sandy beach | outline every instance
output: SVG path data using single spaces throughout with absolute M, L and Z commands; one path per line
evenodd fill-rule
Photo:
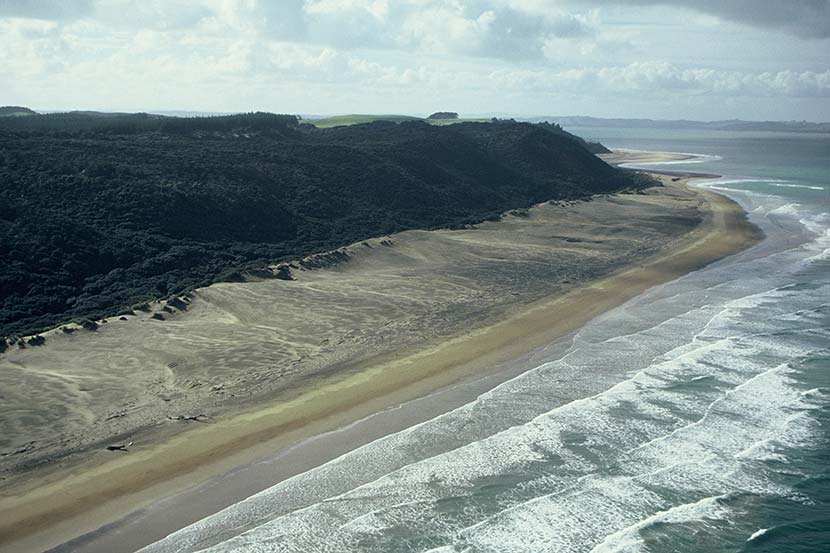
M 738 205 L 721 195 L 687 186 L 685 177 L 662 175 L 663 186 L 641 193 L 597 197 L 588 202 L 549 203 L 508 214 L 501 220 L 454 231 L 411 231 L 347 246 L 332 254 L 300 260 L 290 269 L 294 281 L 270 278 L 268 272 L 251 275 L 247 282 L 218 284 L 197 291 L 185 304 L 149 306 L 152 310 L 106 321 L 95 332 L 50 330 L 45 345 L 0 355 L 3 436 L 0 440 L 0 551 L 42 551 L 94 532 L 62 550 L 131 551 L 274 482 L 256 482 L 249 476 L 235 492 L 202 493 L 198 485 L 285 451 L 277 478 L 285 478 L 322 463 L 338 453 L 448 408 L 464 397 L 432 402 L 427 409 L 404 410 L 392 421 L 373 420 L 360 430 L 304 441 L 341 428 L 458 383 L 488 377 L 487 386 L 510 376 L 497 370 L 504 363 L 562 338 L 597 316 L 648 289 L 752 245 L 760 237 Z M 621 152 L 605 158 L 611 163 L 677 160 L 677 155 Z M 175 498 L 199 492 L 203 503 L 185 510 Z M 107 451 L 112 445 L 124 445 L 127 451 Z

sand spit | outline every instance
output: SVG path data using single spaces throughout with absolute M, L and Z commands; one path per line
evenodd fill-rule
M 4 480 L 0 496 L 0 550 L 35 552 L 95 529 L 153 501 L 301 439 L 331 429 L 475 374 L 483 368 L 539 347 L 648 288 L 748 246 L 757 238 L 739 207 L 722 196 L 692 189 L 666 176 L 666 186 L 640 194 L 624 194 L 565 204 L 544 204 L 471 229 L 451 231 L 412 231 L 352 245 L 316 265 L 310 261 L 252 276 L 250 282 L 218 284 L 197 291 L 184 306 L 160 306 L 100 324 L 97 329 L 45 333 L 46 345 L 5 352 L 0 358 L 1 421 L 0 466 Z M 112 445 L 125 446 L 126 451 L 107 451 Z
M 688 161 L 699 157 L 694 154 L 679 153 L 673 152 L 654 152 L 638 150 L 622 149 L 618 149 L 606 154 L 600 154 L 596 156 L 613 165 L 630 164 L 652 164 L 657 163 L 661 164 Z

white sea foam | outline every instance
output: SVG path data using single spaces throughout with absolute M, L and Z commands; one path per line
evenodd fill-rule
M 827 261 L 830 257 L 830 218 L 827 213 L 821 213 L 815 216 L 799 218 L 799 223 L 803 225 L 814 237 L 810 243 L 804 245 L 804 249 L 811 254 L 800 261 L 799 265 L 802 269 L 818 262 Z
M 755 442 L 757 428 L 778 428 L 780 407 L 793 408 L 792 394 L 787 393 L 787 366 L 777 366 L 756 374 L 752 364 L 735 364 L 730 370 L 750 377 L 705 406 L 701 419 L 644 442 L 636 443 L 654 432 L 664 432 L 669 413 L 648 399 L 656 395 L 663 403 L 679 393 L 667 391 L 668 377 L 673 373 L 722 371 L 713 360 L 735 350 L 736 342 L 724 340 L 700 346 L 668 359 L 598 395 L 563 406 L 541 416 L 527 424 L 406 467 L 348 493 L 258 527 L 238 540 L 225 543 L 220 551 L 230 551 L 264 541 L 303 540 L 326 529 L 327 543 L 348 551 L 351 539 L 380 535 L 398 522 L 405 512 L 431 506 L 436 499 L 461 492 L 477 479 L 496 476 L 528 463 L 558 457 L 569 472 L 585 476 L 569 483 L 568 479 L 546 474 L 536 485 L 560 490 L 517 506 L 488 521 L 459 532 L 460 545 L 497 551 L 496 543 L 509 544 L 509 550 L 516 551 L 554 545 L 584 547 L 603 529 L 631 525 L 630 517 L 660 511 L 665 502 L 642 486 L 643 481 L 669 483 L 676 489 L 720 486 L 768 493 L 774 490 L 749 475 L 738 478 L 740 467 L 724 461 L 723 454 Z M 581 433 L 585 438 L 580 447 L 627 451 L 621 466 L 631 468 L 629 476 L 596 476 L 596 466 L 561 440 L 564 433 Z M 616 418 L 611 411 L 624 403 L 645 415 L 656 417 L 658 421 Z M 573 517 L 599 508 L 596 525 L 587 525 Z M 744 416 L 743 425 L 734 427 L 734 416 Z M 749 353 L 757 353 L 765 344 L 759 341 Z M 678 450 L 685 462 L 677 464 Z M 745 301 L 746 307 L 758 304 L 754 301 Z M 750 424 L 747 415 L 759 422 Z
M 282 483 L 172 536 L 146 551 L 171 552 L 313 551 L 317 552 L 384 551 L 384 540 L 393 535 L 433 536 L 433 553 L 496 551 L 622 551 L 637 550 L 640 530 L 655 522 L 698 521 L 731 514 L 715 498 L 730 494 L 788 495 L 793 492 L 770 481 L 761 465 L 787 462 L 787 449 L 815 439 L 814 410 L 828 402 L 822 390 L 802 391 L 795 384 L 797 373 L 790 362 L 825 348 L 816 316 L 828 293 L 822 286 L 809 291 L 796 288 L 797 261 L 818 252 L 810 241 L 784 247 L 722 267 L 715 266 L 656 289 L 583 328 L 566 351 L 457 410 L 354 451 L 322 467 Z M 798 228 L 799 207 L 769 201 L 759 213 L 793 221 Z M 483 503 L 482 485 L 496 482 L 505 488 Z M 460 505 L 450 518 L 442 510 L 447 505 Z M 568 402 L 576 390 L 586 390 L 584 398 Z M 803 328 L 801 333 L 781 334 L 781 328 Z M 809 222 L 828 223 L 811 216 Z M 672 498 L 659 491 L 672 490 Z
M 804 185 L 795 184 L 783 182 L 770 182 L 768 181 L 764 183 L 776 187 L 805 189 L 821 191 L 825 191 L 826 189 L 818 186 Z
M 799 216 L 801 213 L 801 204 L 795 203 L 787 203 L 787 204 L 777 207 L 773 209 L 766 214 L 770 215 L 780 215 Z
M 807 399 L 818 401 L 823 401 L 830 398 L 830 395 L 827 390 L 823 390 L 819 388 L 814 388 L 801 393 Z
M 789 181 L 777 179 L 739 178 L 735 179 L 725 178 L 714 179 L 701 181 L 697 184 L 707 187 L 734 184 L 758 184 L 780 188 L 805 189 L 819 191 L 826 191 L 826 188 L 819 186 L 799 184 L 793 183 Z M 739 192 L 746 192 L 746 190 L 733 190 Z
M 534 551 L 551 549 L 552 544 L 565 550 L 582 550 L 601 529 L 627 528 L 616 539 L 627 536 L 625 543 L 632 544 L 632 531 L 642 527 L 635 517 L 648 521 L 660 513 L 661 500 L 649 491 L 657 485 L 678 491 L 720 493 L 739 491 L 763 494 L 785 494 L 787 490 L 774 485 L 729 458 L 758 435 L 759 430 L 770 439 L 791 431 L 791 422 L 780 416 L 796 407 L 798 392 L 790 387 L 787 365 L 782 365 L 759 374 L 732 389 L 709 405 L 700 419 L 641 445 L 622 456 L 620 465 L 628 476 L 594 475 L 579 481 L 574 487 L 523 503 L 467 530 L 463 542 L 483 551 Z M 574 518 L 591 512 L 591 521 Z M 519 536 L 512 535 L 516 528 L 522 529 Z
M 754 197 L 763 198 L 770 195 L 751 190 L 726 186 L 723 184 L 738 184 L 746 182 L 756 182 L 758 181 L 746 180 L 731 180 L 727 181 L 715 180 L 696 180 L 691 185 L 702 188 L 731 193 L 734 195 L 739 195 L 750 198 Z
M 799 222 L 803 225 L 820 240 L 822 244 L 827 244 L 830 240 L 830 228 L 828 228 L 828 213 L 821 213 L 821 214 L 808 218 L 800 218 Z
M 763 439 L 753 444 L 741 451 L 735 454 L 735 459 L 746 461 L 773 461 L 786 462 L 788 458 L 783 454 L 778 452 L 773 440 L 769 439 Z
M 705 185 L 716 184 L 718 185 L 729 184 L 756 183 L 761 181 L 757 179 L 742 178 L 738 179 L 719 178 L 717 179 L 703 181 L 699 184 Z
M 644 529 L 658 523 L 678 523 L 710 519 L 725 519 L 728 511 L 719 504 L 724 496 L 716 497 L 708 497 L 692 503 L 675 506 L 668 510 L 659 512 L 606 537 L 601 543 L 591 549 L 591 553 L 632 553 L 642 551 L 644 543 L 639 533 Z
M 767 533 L 769 529 L 765 528 L 761 528 L 753 533 L 746 541 L 749 542 L 754 540 L 762 536 Z

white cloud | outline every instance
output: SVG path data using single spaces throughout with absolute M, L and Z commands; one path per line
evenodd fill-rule
M 801 37 L 830 38 L 830 1 L 826 0 L 578 0 L 578 2 L 589 2 L 606 5 L 665 5 L 694 10 L 747 25 L 781 30 Z
M 568 112 L 558 103 L 567 100 L 572 105 L 615 105 L 624 114 L 627 106 L 661 106 L 662 111 L 711 99 L 724 108 L 748 103 L 734 100 L 752 98 L 754 108 L 787 97 L 828 115 L 792 114 L 799 118 L 829 117 L 830 73 L 823 43 L 780 35 L 772 45 L 764 31 L 743 30 L 712 15 L 689 17 L 690 13 L 672 8 L 630 7 L 624 11 L 608 9 L 601 0 L 574 3 L 568 0 L 203 0 L 199 2 L 99 0 L 74 13 L 64 7 L 53 13 L 44 11 L 37 2 L 0 2 L 0 88 L 6 91 L 5 101 L 42 107 L 163 108 L 230 110 L 255 108 L 312 112 L 402 110 L 451 108 L 458 111 Z M 638 3 L 621 0 L 613 5 Z
M 0 17 L 16 17 L 46 20 L 70 20 L 85 16 L 93 10 L 95 4 L 94 0 L 77 0 L 70 2 L 63 0 L 0 0 Z
M 578 93 L 588 90 L 611 97 L 629 95 L 657 97 L 672 95 L 691 95 L 765 97 L 830 97 L 830 70 L 822 72 L 796 72 L 788 71 L 756 73 L 717 70 L 709 68 L 681 68 L 666 62 L 653 61 L 633 63 L 623 66 L 571 69 L 559 71 L 504 71 L 491 73 L 490 77 L 500 86 L 512 89 L 528 89 Z
M 253 2 L 235 4 L 238 20 L 240 12 L 247 12 L 251 21 L 265 21 L 262 29 L 269 38 L 280 40 L 295 40 L 349 49 L 376 48 L 497 58 L 510 60 L 542 59 L 544 42 L 549 38 L 578 39 L 594 36 L 592 12 L 572 13 L 564 9 L 548 7 L 544 9 L 532 4 L 512 4 L 503 0 L 399 0 L 395 2 L 384 0 L 290 0 L 277 3 Z

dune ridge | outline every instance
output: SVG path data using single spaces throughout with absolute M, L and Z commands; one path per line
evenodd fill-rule
M 571 332 L 592 318 L 648 288 L 747 247 L 758 238 L 739 206 L 714 193 L 693 189 L 664 176 L 664 186 L 644 193 L 594 197 L 590 202 L 545 203 L 469 229 L 450 231 L 410 231 L 348 246 L 341 262 L 319 269 L 291 268 L 293 280 L 267 279 L 213 285 L 197 291 L 186 310 L 175 310 L 162 322 L 143 312 L 101 325 L 95 332 L 51 333 L 44 347 L 8 352 L 0 360 L 3 390 L 11 390 L 0 416 L 11 431 L 3 439 L 0 465 L 7 480 L 0 492 L 0 547 L 23 551 L 59 544 L 205 479 L 290 444 L 463 379 Z M 105 444 L 134 442 L 127 453 L 106 451 Z

